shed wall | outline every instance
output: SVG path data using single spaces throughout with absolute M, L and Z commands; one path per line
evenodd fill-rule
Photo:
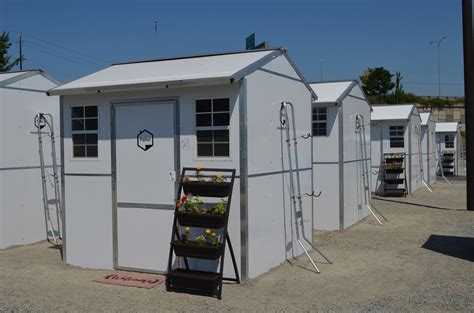
M 249 277 L 255 277 L 278 265 L 286 259 L 303 253 L 296 240 L 297 236 L 294 226 L 294 217 L 289 195 L 289 183 L 287 149 L 284 132 L 280 128 L 280 109 L 282 100 L 292 102 L 295 108 L 295 115 L 297 136 L 305 135 L 310 132 L 311 118 L 311 95 L 296 73 L 284 58 L 277 58 L 247 77 L 247 122 L 248 144 L 248 199 Z M 298 138 L 298 156 L 302 194 L 311 192 L 311 139 Z M 312 242 L 312 221 L 311 199 L 303 196 L 304 237 Z M 301 238 L 304 245 L 309 249 L 310 245 Z M 293 158 L 293 169 L 295 169 L 295 163 Z
M 92 268 L 113 268 L 113 256 L 111 174 L 111 155 L 110 102 L 115 101 L 129 100 L 134 101 L 167 97 L 179 97 L 180 113 L 180 151 L 181 167 L 187 166 L 192 167 L 199 165 L 203 167 L 234 168 L 239 172 L 239 122 L 238 97 L 239 87 L 235 85 L 173 88 L 153 91 L 111 93 L 77 96 L 64 96 L 64 141 L 66 184 L 65 196 L 66 224 L 66 259 L 69 264 Z M 198 158 L 196 148 L 195 123 L 195 100 L 205 98 L 219 98 L 229 96 L 231 105 L 230 136 L 230 157 L 223 159 Z M 82 160 L 72 158 L 70 107 L 76 105 L 99 105 L 99 156 L 97 160 Z M 240 222 L 239 179 L 234 186 L 231 211 L 229 219 L 229 232 L 240 269 Z M 225 255 L 225 275 L 233 276 L 230 254 Z M 167 236 L 166 232 L 171 236 L 172 225 L 156 225 L 165 230 L 163 236 Z M 83 209 L 85 195 L 91 195 L 87 200 L 87 209 Z M 169 246 L 159 248 L 167 255 L 169 251 Z M 91 218 L 95 219 L 92 225 L 86 221 Z M 168 176 L 168 172 L 162 174 Z
M 55 124 L 56 137 L 59 138 L 59 97 L 47 97 L 45 91 L 56 86 L 55 84 L 40 75 L 36 75 L 7 86 L 0 88 L 0 249 L 15 245 L 29 244 L 46 239 L 46 231 L 44 210 L 42 200 L 42 189 L 39 165 L 38 142 L 36 134 L 30 134 L 37 131 L 33 123 L 35 115 L 40 112 L 52 114 Z M 51 174 L 51 164 L 52 166 L 50 143 L 48 137 L 44 137 L 44 152 L 46 165 L 50 167 L 46 170 Z

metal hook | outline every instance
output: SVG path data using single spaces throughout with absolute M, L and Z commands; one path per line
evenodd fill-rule
M 309 133 L 305 135 L 300 136 L 304 139 L 307 139 L 311 137 L 311 134 Z
M 372 171 L 373 176 L 374 175 L 377 175 L 381 172 L 379 171 Z
M 319 192 L 316 196 L 315 191 L 311 191 L 313 192 L 310 194 L 308 193 L 304 193 L 308 196 L 316 197 L 317 198 L 318 196 L 319 198 L 322 192 L 320 190 Z

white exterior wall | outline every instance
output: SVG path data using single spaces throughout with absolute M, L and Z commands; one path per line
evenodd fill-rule
M 439 157 L 439 153 L 442 153 L 443 150 L 454 150 L 455 152 L 455 156 L 454 175 L 458 175 L 459 169 L 459 165 L 460 151 L 459 146 L 460 148 L 460 136 L 461 138 L 459 131 L 457 132 L 436 132 L 436 150 L 437 148 L 436 154 L 437 158 L 436 159 L 437 161 Z M 447 135 L 453 135 L 455 136 L 454 141 L 454 148 L 446 148 L 445 145 L 445 136 Z
M 422 125 L 422 149 L 423 163 L 424 179 L 428 184 L 432 184 L 436 182 L 436 169 L 437 165 L 436 160 L 436 148 L 435 129 L 435 125 L 434 120 L 430 119 L 427 125 Z
M 316 193 L 321 192 L 320 196 L 313 199 L 313 227 L 316 229 L 329 230 L 340 229 L 340 211 L 339 158 L 339 125 L 340 121 L 339 116 L 339 107 L 333 106 L 327 108 L 327 136 L 316 136 L 312 137 L 313 141 L 313 187 Z
M 248 145 L 248 204 L 249 272 L 249 277 L 255 277 L 278 265 L 287 259 L 303 253 L 296 240 L 296 231 L 293 224 L 294 218 L 289 196 L 289 175 L 281 173 L 288 170 L 287 146 L 285 140 L 285 132 L 280 130 L 280 109 L 282 100 L 292 102 L 295 108 L 295 115 L 297 136 L 304 135 L 310 133 L 311 119 L 311 94 L 289 64 L 284 58 L 277 58 L 247 77 L 247 123 Z M 311 140 L 299 139 L 298 150 L 301 185 L 301 193 L 311 193 Z M 305 220 L 304 236 L 312 243 L 312 218 L 311 199 L 303 196 L 303 216 Z M 301 238 L 304 245 L 309 249 L 310 245 Z
M 413 114 L 411 121 L 376 121 L 372 122 L 372 130 L 371 134 L 372 148 L 372 191 L 380 195 L 383 191 L 383 169 L 381 165 L 384 153 L 406 153 L 406 176 L 408 188 L 408 193 L 412 193 L 422 187 L 420 168 L 420 155 L 418 147 L 418 137 L 417 133 L 421 127 L 421 121 L 418 115 Z M 390 148 L 390 126 L 405 126 L 404 141 L 404 148 Z
M 57 141 L 59 150 L 59 97 L 48 97 L 45 92 L 57 85 L 40 75 L 36 75 L 0 88 L 0 249 L 15 245 L 29 244 L 46 239 L 45 217 L 42 199 L 42 188 L 39 164 L 38 143 L 37 135 L 29 133 L 37 130 L 33 123 L 34 118 L 37 113 L 49 113 L 53 115 Z M 46 165 L 51 166 L 51 153 L 49 137 L 44 138 L 44 153 Z M 51 173 L 51 168 L 47 168 L 48 172 Z
M 120 100 L 138 100 L 167 97 L 179 97 L 180 109 L 180 149 L 181 167 L 194 167 L 198 165 L 204 167 L 235 168 L 239 174 L 239 135 L 238 84 L 222 86 L 188 87 L 169 89 L 161 89 L 154 91 L 139 91 L 78 96 L 64 96 L 64 140 L 65 164 L 66 258 L 67 263 L 81 267 L 113 269 L 112 205 L 111 184 L 111 155 L 110 102 Z M 197 157 L 195 130 L 195 100 L 206 98 L 220 98 L 229 97 L 231 106 L 230 135 L 230 157 L 221 160 Z M 99 158 L 95 160 L 81 160 L 72 158 L 72 151 L 70 107 L 76 105 L 99 105 Z M 240 221 L 239 180 L 237 179 L 234 185 L 232 203 L 228 227 L 237 262 L 240 270 Z M 227 251 L 225 258 L 225 275 L 233 276 L 233 270 L 230 255 Z M 170 237 L 172 225 L 156 225 L 161 228 L 169 231 Z M 169 255 L 169 244 L 161 248 L 164 254 Z M 101 174 L 110 176 L 87 176 L 89 174 Z M 79 173 L 86 176 L 74 176 Z M 162 174 L 168 176 L 168 172 Z M 169 235 L 164 232 L 163 236 Z M 93 217 L 94 221 L 89 220 Z
M 370 213 L 366 206 L 370 201 L 369 197 L 366 199 L 364 188 L 363 169 L 364 164 L 361 162 L 366 162 L 367 170 L 370 171 L 371 144 L 370 137 L 370 120 L 371 110 L 369 104 L 364 100 L 360 100 L 365 97 L 360 89 L 356 85 L 349 94 L 356 97 L 346 97 L 343 101 L 343 140 L 344 184 L 343 195 L 344 199 L 343 222 L 342 228 L 346 228 L 356 223 L 367 216 Z M 362 150 L 363 142 L 360 137 L 360 134 L 356 132 L 356 115 L 363 115 L 365 132 L 365 140 L 367 157 L 364 161 Z M 370 179 L 367 187 L 370 188 Z

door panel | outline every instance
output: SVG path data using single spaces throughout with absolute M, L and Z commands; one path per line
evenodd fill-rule
M 155 271 L 166 271 L 169 245 L 171 236 L 175 191 L 175 182 L 172 178 L 175 170 L 175 123 L 174 102 L 149 102 L 143 103 L 115 105 L 115 167 L 117 195 L 117 218 L 116 222 L 117 232 L 117 267 Z

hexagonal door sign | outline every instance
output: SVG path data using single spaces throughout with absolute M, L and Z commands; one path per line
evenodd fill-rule
M 137 146 L 143 150 L 146 151 L 153 147 L 154 143 L 154 138 L 153 134 L 145 129 L 139 132 L 137 136 Z
M 37 128 L 42 129 L 44 128 L 46 124 L 44 118 L 42 114 L 37 114 L 34 119 L 34 126 Z

